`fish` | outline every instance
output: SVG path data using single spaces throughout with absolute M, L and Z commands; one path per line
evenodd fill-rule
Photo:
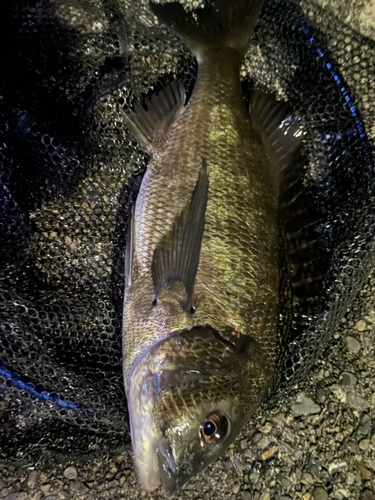
M 125 118 L 128 127 L 149 154 L 148 165 L 131 215 L 126 246 L 123 324 L 123 376 L 128 405 L 133 450 L 138 479 L 144 489 L 151 491 L 161 487 L 166 496 L 171 497 L 191 478 L 224 453 L 265 399 L 274 381 L 280 344 L 279 323 L 279 286 L 286 281 L 279 275 L 284 246 L 279 213 L 279 194 L 298 174 L 296 159 L 300 153 L 302 136 L 301 124 L 289 106 L 261 93 L 254 93 L 248 112 L 245 105 L 240 82 L 240 67 L 263 4 L 262 0 L 218 0 L 209 5 L 189 12 L 179 3 L 158 4 L 150 2 L 150 8 L 160 22 L 170 27 L 194 53 L 198 64 L 197 80 L 188 103 L 182 81 L 174 81 L 141 104 L 138 100 Z

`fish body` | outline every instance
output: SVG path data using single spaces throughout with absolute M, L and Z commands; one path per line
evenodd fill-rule
M 152 490 L 162 483 L 165 494 L 171 495 L 192 476 L 224 452 L 237 435 L 248 418 L 260 405 L 272 383 L 277 359 L 279 296 L 279 238 L 278 215 L 279 176 L 253 119 L 246 110 L 241 90 L 239 74 L 240 65 L 262 2 L 238 1 L 234 24 L 243 36 L 234 29 L 226 39 L 220 35 L 202 41 L 181 22 L 185 30 L 176 29 L 193 49 L 198 61 L 198 75 L 193 93 L 187 105 L 183 105 L 183 92 L 175 83 L 159 97 L 159 107 L 155 109 L 156 98 L 149 103 L 148 115 L 139 105 L 129 119 L 131 129 L 150 147 L 151 157 L 134 207 L 128 248 L 124 313 L 124 379 L 128 402 L 133 447 L 139 480 L 144 488 Z M 182 18 L 181 7 L 176 3 L 152 8 L 161 18 L 173 6 L 172 17 Z M 227 14 L 231 2 L 221 1 L 215 8 L 219 16 Z

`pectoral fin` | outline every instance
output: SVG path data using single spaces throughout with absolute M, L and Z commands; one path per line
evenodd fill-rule
M 158 93 L 145 100 L 144 103 L 147 109 L 137 100 L 134 105 L 134 111 L 130 111 L 129 114 L 124 114 L 126 124 L 133 134 L 138 139 L 148 148 L 150 147 L 157 131 L 162 129 L 166 130 L 172 121 L 174 117 L 184 104 L 185 100 L 185 90 L 182 81 L 173 81 Z
M 166 235 L 163 236 L 156 248 L 154 253 L 152 265 L 152 275 L 154 284 L 155 296 L 157 298 L 159 291 L 163 286 L 174 282 L 183 284 L 187 293 L 187 303 L 183 306 L 190 312 L 193 288 L 198 267 L 205 222 L 205 213 L 207 204 L 208 192 L 208 178 L 207 165 L 204 159 L 202 159 L 202 165 L 196 185 L 189 203 L 182 212 Z

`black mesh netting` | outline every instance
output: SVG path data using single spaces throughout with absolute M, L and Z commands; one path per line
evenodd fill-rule
M 123 293 L 123 261 L 129 209 L 135 198 L 145 166 L 145 155 L 124 125 L 120 108 L 127 109 L 135 97 L 154 91 L 167 80 L 180 77 L 191 93 L 197 67 L 189 51 L 165 28 L 156 25 L 145 0 L 1 0 L 0 13 L 0 280 L 1 333 L 0 342 L 0 458 L 31 458 L 49 450 L 60 453 L 111 453 L 129 443 L 126 402 L 123 388 L 121 362 L 121 320 Z M 328 341 L 334 329 L 361 284 L 371 262 L 371 246 L 374 223 L 374 172 L 368 136 L 374 121 L 374 44 L 305 0 L 298 7 L 286 0 L 267 0 L 242 70 L 244 96 L 254 87 L 273 92 L 290 103 L 302 118 L 306 132 L 304 193 L 314 206 L 314 221 L 308 232 L 319 239 L 320 264 L 325 274 L 310 296 L 298 297 L 298 282 L 312 271 L 292 262 L 295 275 L 295 317 L 293 330 L 286 340 L 271 404 L 294 383 L 302 381 Z M 292 235 L 294 220 L 290 220 L 288 229 Z

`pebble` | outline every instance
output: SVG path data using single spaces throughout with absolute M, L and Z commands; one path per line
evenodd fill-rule
M 366 438 L 367 439 L 362 439 L 359 443 L 359 448 L 364 451 L 368 449 L 370 444 L 370 440 Z
M 368 408 L 369 404 L 367 400 L 358 394 L 354 392 L 348 392 L 347 395 L 347 401 L 349 405 L 359 410 L 364 410 Z
M 333 462 L 329 464 L 328 468 L 329 474 L 333 474 L 337 472 L 346 470 L 348 466 L 347 463 L 347 462 L 342 461 L 344 462 Z
M 27 487 L 30 489 L 34 489 L 36 485 L 37 477 L 38 476 L 37 471 L 33 470 L 32 470 L 30 471 L 29 471 L 27 479 Z
M 6 496 L 5 500 L 25 500 L 27 497 L 27 493 L 25 492 L 13 492 L 15 493 L 10 493 L 10 494 Z
M 348 485 L 352 485 L 355 481 L 355 474 L 351 472 L 349 472 L 348 474 L 347 472 L 346 480 L 346 484 Z
M 356 385 L 357 381 L 357 377 L 351 373 L 349 372 L 343 372 L 341 375 L 341 385 L 354 387 Z
M 44 484 L 43 486 L 42 484 L 40 488 L 41 490 L 44 494 L 47 494 L 51 487 L 51 485 L 49 484 Z
M 269 492 L 264 492 L 259 499 L 260 500 L 270 500 L 270 496 Z
M 45 496 L 44 500 L 59 500 L 59 496 L 57 495 L 50 495 L 46 497 Z
M 277 445 L 273 445 L 273 446 L 264 452 L 263 452 L 261 456 L 262 460 L 267 460 L 275 454 L 278 449 L 278 447 Z
M 285 416 L 285 414 L 281 412 L 272 417 L 273 422 L 279 427 L 283 424 Z
M 361 332 L 365 331 L 367 327 L 366 323 L 362 320 L 359 320 L 356 324 L 356 329 L 360 332 Z
M 279 500 L 292 500 L 292 498 L 288 495 L 283 495 L 279 497 Z
M 368 463 L 368 465 L 369 469 L 370 469 L 375 472 L 375 460 L 370 460 Z
M 363 497 L 362 495 L 361 500 L 375 500 L 375 495 L 369 490 L 367 490 L 363 492 Z
M 75 466 L 68 466 L 64 471 L 64 477 L 65 477 L 70 480 L 73 480 L 77 478 L 78 476 L 78 472 Z
M 262 448 L 261 449 L 266 447 L 269 443 L 269 442 L 268 438 L 265 437 L 256 442 L 258 448 Z
M 71 490 L 79 495 L 82 495 L 86 493 L 89 489 L 84 483 L 80 481 L 75 481 L 77 482 L 73 482 L 70 484 L 70 488 Z
M 364 480 L 369 480 L 371 478 L 372 474 L 372 472 L 366 467 L 365 466 L 361 466 L 360 471 L 361 478 Z
M 242 500 L 252 500 L 252 494 L 248 491 L 243 491 L 242 490 L 241 495 Z
M 345 342 L 349 351 L 353 353 L 358 353 L 361 347 L 359 342 L 356 338 L 349 336 L 348 335 L 345 339 Z
M 251 439 L 252 443 L 256 444 L 261 438 L 262 440 L 262 434 L 259 432 L 255 432 L 252 437 Z
M 289 488 L 291 485 L 291 483 L 289 479 L 285 477 L 284 476 L 281 480 L 281 483 L 287 488 Z
M 294 413 L 298 415 L 308 415 L 320 413 L 321 407 L 310 398 L 306 396 L 306 394 L 302 392 L 297 395 L 293 404 L 292 402 L 291 408 Z
M 309 485 L 312 485 L 314 482 L 314 480 L 311 474 L 306 472 L 304 472 L 301 477 L 301 483 Z
M 269 434 L 269 433 L 272 429 L 272 424 L 268 422 L 266 422 L 263 426 L 259 428 L 259 431 L 263 433 L 261 434 Z
M 309 471 L 313 478 L 319 480 L 320 478 L 319 470 L 317 466 L 314 464 L 313 464 L 309 467 Z
M 0 480 L 0 489 L 2 489 L 6 487 L 7 486 L 5 482 L 1 479 Z
M 327 500 L 328 498 L 328 494 L 326 490 L 322 487 L 318 486 L 314 488 L 312 492 L 312 499 L 317 500 Z
M 327 397 L 325 392 L 321 387 L 317 387 L 316 390 L 316 398 L 318 402 L 318 403 L 322 403 L 322 404 L 326 401 Z

